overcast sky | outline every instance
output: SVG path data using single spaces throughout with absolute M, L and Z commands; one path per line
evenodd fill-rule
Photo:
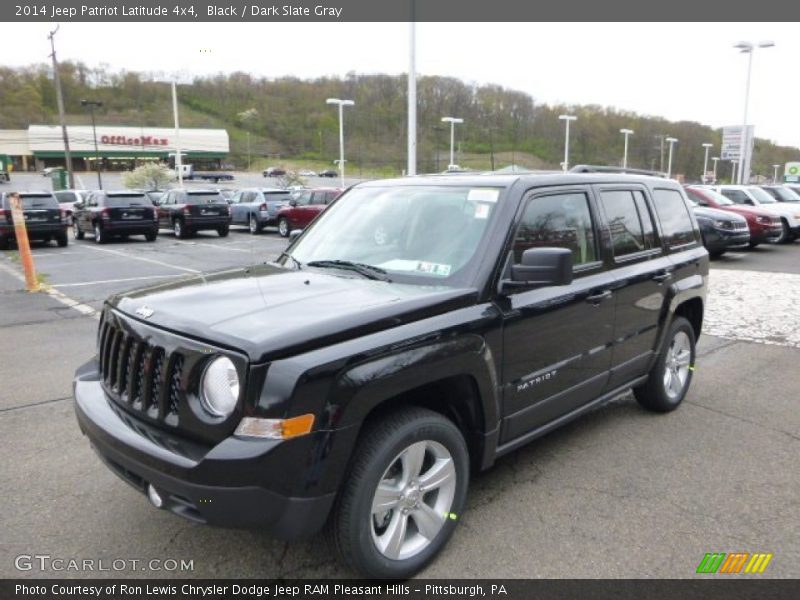
M 800 119 L 793 117 L 798 108 L 797 82 L 800 39 L 797 23 L 732 23 L 690 24 L 521 23 L 420 23 L 417 27 L 417 69 L 419 74 L 453 76 L 469 82 L 494 83 L 529 93 L 539 102 L 552 103 L 598 104 L 676 120 L 691 120 L 717 127 L 742 123 L 747 56 L 731 47 L 739 40 L 773 40 L 777 46 L 755 52 L 749 115 L 757 136 L 800 148 Z M 358 72 L 396 74 L 408 71 L 409 25 L 405 23 L 224 23 L 214 24 L 64 23 L 56 37 L 59 59 L 80 60 L 92 66 L 107 62 L 113 69 L 182 71 L 192 75 L 239 71 L 270 77 L 293 75 L 302 78 Z M 49 45 L 46 37 L 51 24 L 6 24 L 0 39 L 0 64 L 16 66 L 48 61 Z

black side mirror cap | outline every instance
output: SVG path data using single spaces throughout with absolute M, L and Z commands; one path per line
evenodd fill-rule
M 78 210 L 80 210 L 84 208 L 84 203 L 82 202 L 75 202 L 73 205 L 73 209 Z
M 573 279 L 573 264 L 572 251 L 565 248 L 546 247 L 542 248 L 530 248 L 524 251 L 520 264 L 512 264 L 511 269 L 511 278 L 510 282 L 512 287 L 529 286 L 562 286 L 571 284 Z

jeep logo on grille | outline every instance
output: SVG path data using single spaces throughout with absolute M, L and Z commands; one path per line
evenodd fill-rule
M 145 319 L 148 318 L 154 314 L 154 310 L 145 305 L 138 308 L 135 312 L 138 316 L 140 316 Z

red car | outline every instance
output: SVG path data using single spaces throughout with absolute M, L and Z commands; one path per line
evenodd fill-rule
M 276 216 L 278 229 L 281 236 L 288 237 L 292 229 L 303 229 L 320 213 L 342 193 L 341 188 L 321 188 L 310 190 L 301 190 L 292 195 L 288 205 L 280 209 Z
M 685 190 L 690 200 L 702 206 L 738 213 L 746 219 L 750 232 L 750 241 L 749 245 L 752 249 L 761 243 L 773 243 L 781 236 L 782 226 L 780 219 L 774 215 L 759 208 L 737 204 L 723 195 L 713 190 L 694 186 L 686 186 Z

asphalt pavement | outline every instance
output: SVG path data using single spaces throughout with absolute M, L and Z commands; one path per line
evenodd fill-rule
M 701 338 L 693 385 L 681 409 L 666 415 L 647 414 L 628 394 L 502 459 L 489 471 L 472 479 L 467 506 L 449 546 L 421 577 L 691 578 L 706 552 L 773 552 L 765 577 L 800 577 L 800 412 L 798 408 L 800 345 L 789 333 L 800 330 L 800 311 L 790 311 L 800 289 L 800 243 L 734 254 L 713 262 L 706 334 Z M 94 312 L 109 294 L 193 272 L 251 264 L 276 257 L 287 244 L 272 230 L 256 236 L 235 227 L 227 239 L 208 233 L 183 241 L 164 231 L 154 244 L 135 239 L 98 246 L 88 237 L 63 249 L 39 244 L 33 249 L 37 266 L 54 293 L 24 293 L 16 252 L 0 253 L 0 429 L 5 456 L 0 466 L 0 577 L 168 577 L 273 578 L 350 576 L 333 559 L 321 537 L 289 545 L 256 531 L 227 530 L 193 524 L 156 509 L 102 465 L 77 427 L 70 396 L 73 371 L 94 353 L 97 322 Z M 125 566 L 120 570 L 82 572 L 15 568 L 19 555 L 97 561 Z M 169 560 L 193 562 L 191 571 L 169 570 Z M 70 301 L 89 309 L 80 311 L 66 306 Z

